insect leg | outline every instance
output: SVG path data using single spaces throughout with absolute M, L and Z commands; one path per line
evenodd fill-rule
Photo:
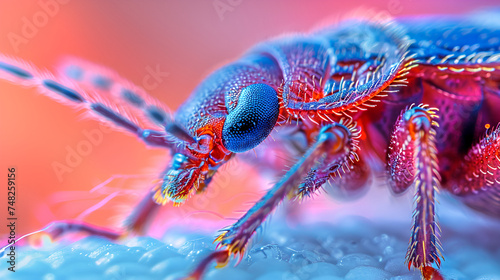
M 415 187 L 415 210 L 413 216 L 412 232 L 406 257 L 408 267 L 413 266 L 420 269 L 425 279 L 440 279 L 430 275 L 438 273 L 431 265 L 434 261 L 439 268 L 441 259 L 439 236 L 439 228 L 435 215 L 435 194 L 440 188 L 440 179 L 437 162 L 437 151 L 435 147 L 435 129 L 438 125 L 437 120 L 436 109 L 424 105 L 420 105 L 404 110 L 399 117 L 392 135 L 388 153 L 388 169 L 390 185 L 393 191 L 397 193 L 401 192 L 414 183 Z
M 216 239 L 219 243 L 221 249 L 211 254 L 200 263 L 194 272 L 190 275 L 191 279 L 199 279 L 203 272 L 210 262 L 214 260 L 221 266 L 225 265 L 229 260 L 232 255 L 243 255 L 250 239 L 264 221 L 279 204 L 283 200 L 288 196 L 294 195 L 297 191 L 297 187 L 303 182 L 310 170 L 316 169 L 320 172 L 334 172 L 343 165 L 349 159 L 352 154 L 352 126 L 355 125 L 350 123 L 345 125 L 337 123 L 335 124 L 323 127 L 316 141 L 275 186 L 270 189 L 265 196 L 258 201 L 247 213 L 234 224 L 226 230 Z
M 137 233 L 141 234 L 155 215 L 160 206 L 155 203 L 152 198 L 152 191 L 146 196 L 145 196 L 128 217 L 125 223 L 125 230 L 120 231 L 94 225 L 76 220 L 64 220 L 52 222 L 44 228 L 27 234 L 22 236 L 15 242 L 20 244 L 20 243 L 24 238 L 40 233 L 48 234 L 52 239 L 57 239 L 71 233 L 87 234 L 87 235 L 103 237 L 112 240 L 117 240 L 128 235 L 130 233 Z M 3 253 L 10 245 L 0 248 L 0 257 Z
M 331 187 L 326 188 L 326 193 L 336 199 L 347 201 L 356 199 L 365 194 L 372 181 L 370 175 L 370 168 L 363 158 L 363 155 L 360 155 L 359 160 L 354 162 L 349 162 L 347 166 L 339 173 L 332 173 L 333 179 L 330 183 Z
M 346 145 L 350 152 L 346 158 L 340 161 L 325 161 L 310 170 L 296 190 L 296 192 L 292 194 L 295 199 L 304 199 L 318 192 L 329 179 L 334 179 L 328 191 L 332 196 L 340 199 L 344 199 L 355 196 L 362 193 L 363 188 L 367 186 L 369 171 L 363 160 L 360 159 L 357 153 L 359 149 L 358 142 L 361 132 L 359 128 L 354 123 L 349 123 L 345 125 L 349 130 L 349 135 L 350 141 Z
M 451 192 L 459 197 L 464 203 L 473 208 L 482 212 L 500 218 L 500 125 L 494 129 L 487 131 L 485 136 L 476 144 L 472 146 L 468 153 L 457 169 L 449 186 Z
M 54 238 L 56 238 L 68 233 L 74 232 L 83 233 L 100 236 L 113 240 L 115 240 L 121 237 L 125 236 L 129 233 L 134 233 L 141 234 L 147 227 L 149 223 L 154 217 L 161 205 L 154 202 L 153 197 L 153 192 L 149 192 L 139 203 L 133 210 L 131 214 L 127 218 L 124 224 L 125 228 L 125 232 L 120 232 L 98 227 L 98 226 L 93 225 L 76 221 L 63 221 L 54 223 L 54 229 L 47 232 Z
M 125 221 L 125 226 L 127 231 L 142 234 L 149 224 L 149 223 L 155 216 L 161 205 L 155 203 L 153 198 L 154 192 L 150 190 L 133 210 L 131 214 L 127 218 Z
M 94 236 L 98 236 L 106 238 L 112 240 L 116 240 L 124 235 L 120 232 L 90 224 L 80 221 L 70 220 L 54 221 L 42 231 L 49 235 L 52 239 L 56 239 L 65 235 L 72 233 L 83 233 Z
M 93 225 L 88 224 L 80 221 L 66 221 L 56 221 L 51 223 L 43 229 L 32 232 L 24 235 L 15 240 L 16 244 L 20 245 L 22 241 L 26 238 L 34 235 L 40 233 L 44 233 L 49 235 L 53 240 L 59 237 L 72 232 L 85 233 L 96 236 L 104 237 L 113 240 L 120 238 L 122 234 L 116 231 L 111 230 Z M 8 244 L 0 249 L 0 257 L 4 255 L 5 251 L 12 245 Z

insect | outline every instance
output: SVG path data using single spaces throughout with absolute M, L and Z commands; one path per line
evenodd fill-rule
M 57 76 L 37 69 L 23 61 L 5 56 L 0 58 L 0 77 L 20 85 L 38 87 L 42 93 L 63 103 L 86 110 L 94 116 L 136 136 L 147 145 L 165 148 L 171 151 L 172 159 L 162 178 L 162 183 L 149 192 L 130 215 L 127 221 L 129 231 L 142 231 L 159 206 L 169 203 L 179 206 L 190 197 L 206 190 L 218 169 L 237 155 L 257 147 L 272 134 L 280 142 L 289 145 L 295 135 L 305 139 L 302 147 L 296 145 L 296 152 L 301 156 L 278 182 L 244 215 L 217 238 L 219 249 L 200 262 L 189 278 L 199 279 L 212 260 L 223 266 L 233 255 L 244 255 L 253 234 L 284 199 L 302 199 L 319 191 L 324 183 L 331 178 L 336 179 L 334 185 L 350 195 L 365 187 L 371 170 L 385 174 L 392 193 L 402 193 L 414 185 L 415 209 L 406 260 L 408 267 L 419 269 L 424 279 L 442 279 L 437 269 L 441 262 L 440 232 L 434 207 L 436 191 L 448 191 L 474 209 L 496 217 L 500 216 L 499 129 L 500 116 L 495 109 L 500 93 L 500 30 L 482 17 L 469 15 L 461 17 L 433 17 L 392 20 L 375 20 L 353 19 L 306 34 L 281 37 L 256 45 L 240 58 L 209 75 L 194 91 L 191 96 L 173 115 L 160 103 L 110 70 L 76 59 L 63 63 Z M 82 231 L 115 239 L 123 234 L 69 221 L 52 227 L 51 234 L 56 237 L 71 231 Z

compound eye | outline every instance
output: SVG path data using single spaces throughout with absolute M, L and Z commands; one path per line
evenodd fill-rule
M 229 114 L 226 119 L 223 127 L 222 138 L 224 146 L 231 152 L 240 153 L 252 149 L 262 142 L 269 135 L 276 123 L 279 113 L 279 100 L 276 92 L 271 86 L 264 84 L 253 84 L 243 89 L 240 94 L 237 105 Z

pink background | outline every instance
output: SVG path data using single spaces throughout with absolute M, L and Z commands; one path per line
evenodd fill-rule
M 58 4 L 59 10 L 38 28 L 35 35 L 16 47 L 7 39 L 11 32 L 22 35 L 23 18 L 33 21 L 43 10 L 41 3 L 54 2 L 49 0 L 33 1 L 11 1 L 0 1 L 0 53 L 16 56 L 32 62 L 39 67 L 52 69 L 62 55 L 73 55 L 110 67 L 136 84 L 141 85 L 149 67 L 158 67 L 170 75 L 149 93 L 174 110 L 182 103 L 203 77 L 219 66 L 236 58 L 253 44 L 285 32 L 306 31 L 329 18 L 343 17 L 355 8 L 373 9 L 397 16 L 413 14 L 448 13 L 463 13 L 482 7 L 493 5 L 499 1 L 460 1 L 452 0 L 430 1 L 426 0 L 328 1 L 252 1 L 248 0 L 186 1 L 70 1 L 66 4 Z M 91 153 L 83 158 L 82 162 L 59 180 L 51 165 L 55 162 L 64 163 L 68 147 L 75 148 L 80 141 L 85 140 L 83 132 L 99 129 L 98 123 L 91 120 L 81 120 L 81 113 L 57 103 L 31 89 L 24 88 L 0 81 L 0 179 L 0 224 L 4 224 L 6 213 L 6 195 L 7 167 L 17 167 L 17 199 L 18 235 L 37 229 L 55 219 L 72 219 L 104 198 L 105 194 L 88 194 L 91 188 L 115 174 L 150 174 L 148 178 L 133 179 L 113 182 L 110 186 L 123 189 L 145 190 L 156 174 L 165 167 L 169 157 L 166 151 L 147 148 L 133 137 L 119 132 L 105 133 L 102 143 L 94 146 Z M 255 201 L 267 185 L 249 179 L 255 177 L 255 171 L 249 168 L 244 172 L 236 172 L 221 191 L 188 204 L 190 217 L 212 220 L 217 225 L 231 223 L 213 214 L 199 211 L 212 211 L 224 217 L 239 217 L 234 211 L 249 209 L 246 203 Z M 90 215 L 84 220 L 102 225 L 113 223 L 130 212 L 130 206 L 140 197 L 125 193 L 111 200 L 109 206 Z M 165 212 L 176 221 L 187 212 L 167 206 Z M 228 4 L 231 9 L 220 15 L 213 5 Z M 5 227 L 0 225 L 0 232 L 4 233 Z M 404 211 L 410 211 L 410 204 Z

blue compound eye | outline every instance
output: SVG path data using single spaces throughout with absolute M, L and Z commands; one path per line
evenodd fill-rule
M 276 123 L 279 113 L 279 101 L 276 91 L 271 87 L 265 84 L 254 84 L 244 88 L 241 92 L 236 108 L 230 112 L 226 119 L 223 127 L 222 136 L 224 145 L 229 151 L 239 153 L 252 149 L 262 142 L 270 133 Z

